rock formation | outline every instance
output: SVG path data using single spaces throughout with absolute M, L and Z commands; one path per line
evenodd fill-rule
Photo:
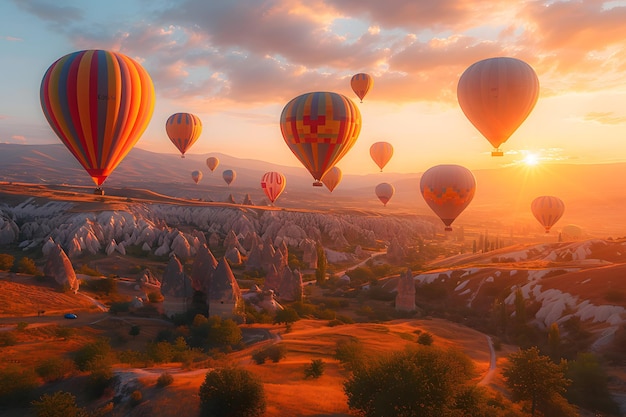
M 209 306 L 209 315 L 219 315 L 223 317 L 231 318 L 241 313 L 242 305 L 241 291 L 239 286 L 226 259 L 221 257 L 218 263 L 209 286 L 207 294 L 207 302 Z
M 48 252 L 48 258 L 44 267 L 44 275 L 47 277 L 53 278 L 58 286 L 76 293 L 79 288 L 79 282 L 76 277 L 74 269 L 68 257 L 59 244 L 57 244 Z
M 398 281 L 395 307 L 397 311 L 410 312 L 415 311 L 416 307 L 415 302 L 415 283 L 412 272 L 409 268 L 404 274 L 400 274 Z

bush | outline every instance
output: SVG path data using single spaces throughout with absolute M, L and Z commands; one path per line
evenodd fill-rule
M 310 377 L 316 379 L 322 376 L 324 372 L 325 368 L 325 362 L 320 359 L 314 359 L 304 370 L 305 379 Z
M 262 349 L 257 351 L 252 354 L 252 358 L 256 364 L 263 364 L 268 359 L 272 360 L 274 363 L 278 363 L 280 360 L 285 358 L 287 353 L 287 347 L 281 344 L 274 344 Z
M 0 254 L 0 270 L 5 271 L 9 271 L 13 268 L 15 259 L 14 256 L 7 254 Z
M 18 263 L 17 268 L 17 272 L 32 275 L 41 275 L 41 271 L 38 269 L 33 260 L 27 257 L 22 257 Z
M 51 382 L 59 380 L 63 378 L 74 369 L 72 362 L 58 357 L 51 357 L 38 363 L 35 368 L 35 372 L 46 382 Z
M 17 339 L 15 335 L 15 332 L 11 331 L 0 331 L 0 347 L 4 347 L 11 346 L 15 345 L 17 343 Z
M 157 380 L 157 387 L 162 388 L 171 384 L 172 384 L 174 379 L 172 375 L 166 372 L 161 374 Z
M 337 360 L 345 366 L 351 369 L 355 369 L 360 367 L 366 362 L 366 357 L 363 346 L 358 339 L 350 339 L 346 340 L 341 340 L 336 343 L 335 355 L 334 356 Z
M 55 333 L 56 337 L 66 340 L 70 339 L 75 333 L 76 332 L 74 328 L 67 327 L 63 326 L 60 326 L 55 329 Z
M 214 369 L 207 373 L 204 381 L 199 390 L 199 395 L 201 406 L 201 417 L 260 417 L 265 413 L 266 403 L 263 385 L 252 373 L 244 369 L 235 368 Z
M 76 273 L 90 276 L 99 277 L 103 275 L 95 268 L 95 269 L 90 267 L 86 264 L 82 264 L 80 268 L 79 268 L 75 271 Z
M 143 398 L 141 391 L 137 390 L 136 390 L 132 392 L 130 396 L 130 401 L 132 407 L 136 406 L 142 402 Z
M 433 341 L 434 341 L 433 336 L 429 333 L 427 332 L 423 332 L 425 333 L 421 333 L 418 337 L 417 342 L 422 345 L 428 346 L 432 345 Z
M 38 386 L 37 374 L 31 369 L 23 369 L 16 366 L 10 366 L 0 371 L 0 405 L 14 406 L 15 405 L 24 405 L 30 400 L 34 389 Z
M 148 299 L 150 303 L 158 303 L 163 301 L 164 300 L 164 296 L 162 295 L 160 291 L 152 291 L 148 293 Z
M 74 361 L 79 370 L 84 371 L 91 370 L 93 366 L 98 360 L 107 359 L 111 351 L 111 347 L 107 339 L 98 339 L 97 341 L 87 344 L 74 353 Z
M 37 401 L 33 401 L 32 404 L 35 408 L 37 417 L 81 417 L 87 415 L 86 411 L 77 406 L 75 397 L 71 393 L 60 391 L 58 391 L 52 394 L 45 394 Z

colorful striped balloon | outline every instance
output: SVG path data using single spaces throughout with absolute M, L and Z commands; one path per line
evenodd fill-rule
M 60 139 L 92 178 L 99 187 L 134 146 L 146 128 L 152 116 L 155 99 L 154 87 L 149 75 L 142 66 L 132 59 L 120 53 L 101 50 L 83 50 L 63 56 L 50 66 L 43 77 L 40 90 L 40 100 L 43 112 L 51 127 Z
M 229 169 L 228 170 L 224 170 L 222 174 L 224 180 L 229 186 L 236 178 L 236 171 Z
M 286 179 L 284 175 L 278 172 L 268 172 L 263 175 L 261 182 L 261 186 L 265 193 L 272 203 L 278 198 L 285 188 L 286 184 Z
M 564 203 L 560 198 L 553 196 L 541 196 L 534 199 L 531 204 L 531 210 L 534 216 L 545 229 L 545 233 L 549 233 L 552 226 L 561 218 L 564 213 L 565 207 Z
M 184 158 L 184 155 L 189 148 L 197 141 L 202 131 L 202 123 L 198 116 L 188 113 L 175 113 L 168 118 L 166 124 L 166 132 L 171 141 L 181 153 L 181 157 Z
M 314 186 L 323 186 L 320 180 L 350 149 L 356 142 L 361 129 L 361 115 L 355 104 L 348 98 L 340 94 L 329 92 L 311 92 L 299 96 L 291 100 L 284 108 L 281 114 L 280 121 L 281 132 L 285 141 L 291 150 L 315 179 Z

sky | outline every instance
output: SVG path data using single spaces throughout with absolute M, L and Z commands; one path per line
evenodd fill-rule
M 345 173 L 366 174 L 379 170 L 369 156 L 369 147 L 376 141 L 390 141 L 395 152 L 385 171 L 417 174 L 434 165 L 448 163 L 479 169 L 547 162 L 599 164 L 626 161 L 626 1 L 516 1 L 458 0 L 423 1 L 407 0 L 251 0 L 208 1 L 202 0 L 5 0 L 0 3 L 0 143 L 38 144 L 59 143 L 40 109 L 39 88 L 46 69 L 61 56 L 82 49 L 105 49 L 121 52 L 140 62 L 151 76 L 157 94 L 153 118 L 136 147 L 158 152 L 177 153 L 165 132 L 165 121 L 173 112 L 194 112 L 203 121 L 203 133 L 188 153 L 203 154 L 215 152 L 291 166 L 301 166 L 283 140 L 278 122 L 282 108 L 295 96 L 312 91 L 333 91 L 351 97 L 361 110 L 363 126 L 356 144 L 337 165 Z M 456 86 L 463 71 L 474 62 L 499 55 L 522 59 L 535 69 L 541 85 L 539 100 L 528 118 L 503 146 L 504 157 L 491 157 L 491 146 L 465 117 L 456 99 Z M 350 78 L 361 71 L 373 75 L 375 84 L 361 104 L 350 88 Z

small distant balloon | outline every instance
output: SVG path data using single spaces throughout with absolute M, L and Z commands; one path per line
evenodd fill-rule
M 98 187 L 102 184 L 135 145 L 148 125 L 153 113 L 155 98 L 155 93 L 152 81 L 146 70 L 138 63 L 129 57 L 120 53 L 103 50 L 82 50 L 61 57 L 48 68 L 42 80 L 40 88 L 40 101 L 43 112 L 52 129 L 67 148 L 87 172 Z M 95 189 L 101 193 L 101 188 Z
M 202 172 L 198 170 L 194 170 L 191 174 L 193 180 L 197 185 L 203 176 L 203 174 Z
M 334 166 L 323 176 L 321 180 L 323 184 L 327 187 L 331 193 L 342 180 L 342 173 L 341 169 L 336 166 Z
M 225 182 L 229 185 L 236 179 L 236 172 L 233 170 L 228 169 L 230 170 L 225 170 L 222 175 Z
M 386 142 L 377 142 L 372 144 L 370 148 L 370 155 L 372 159 L 379 167 L 381 172 L 393 155 L 393 147 L 390 143 Z
M 278 197 L 279 197 L 285 188 L 286 184 L 286 179 L 284 175 L 278 172 L 268 172 L 263 175 L 261 182 L 261 186 L 264 191 L 266 195 L 273 204 Z
M 395 193 L 395 189 L 392 184 L 384 182 L 379 184 L 375 188 L 375 192 L 377 196 L 384 206 L 385 206 Z
M 286 143 L 294 154 L 311 174 L 315 180 L 312 186 L 323 186 L 321 179 L 331 168 L 343 158 L 356 142 L 361 129 L 361 116 L 357 106 L 348 98 L 340 94 L 329 92 L 311 92 L 299 96 L 289 101 L 283 109 L 280 118 L 280 124 L 281 132 Z
M 208 167 L 211 171 L 212 172 L 218 167 L 219 163 L 219 159 L 216 157 L 208 157 L 206 161 L 206 163 Z
M 202 132 L 202 123 L 198 116 L 188 113 L 175 113 L 168 118 L 166 124 L 166 132 L 171 141 L 181 153 L 181 157 L 184 158 L 184 155 L 197 140 Z
M 359 73 L 354 75 L 351 79 L 351 87 L 354 92 L 359 98 L 362 103 L 365 96 L 373 85 L 373 77 L 368 74 L 364 73 Z
M 533 200 L 531 204 L 531 210 L 534 216 L 545 229 L 545 233 L 549 233 L 551 228 L 563 215 L 565 208 L 563 201 L 559 198 L 554 196 L 540 196 Z
M 503 156 L 500 148 L 525 120 L 533 109 L 537 101 L 539 93 L 539 82 L 536 74 L 532 67 L 525 62 L 515 58 L 507 57 L 496 57 L 479 61 L 468 67 L 460 77 L 457 88 L 457 98 L 462 111 L 469 120 L 494 147 L 493 156 Z
M 471 171 L 464 167 L 457 165 L 438 165 L 428 169 L 422 176 L 420 182 L 420 190 L 424 199 L 428 205 L 442 221 L 445 225 L 445 231 L 452 231 L 451 225 L 460 214 L 462 213 L 472 200 L 476 189 L 476 184 L 475 179 Z

